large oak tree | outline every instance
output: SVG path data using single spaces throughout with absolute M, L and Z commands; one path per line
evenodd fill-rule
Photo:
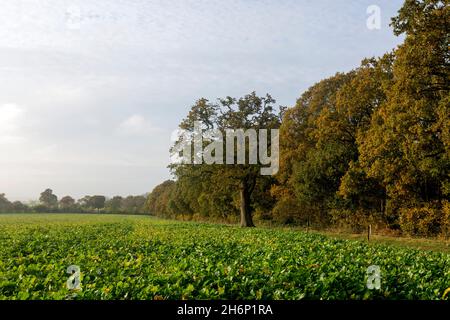
M 193 208 L 200 210 L 202 206 L 211 207 L 207 204 L 214 205 L 225 201 L 229 203 L 233 201 L 233 195 L 237 195 L 239 200 L 240 222 L 242 227 L 254 227 L 252 215 L 255 208 L 253 195 L 258 184 L 274 178 L 261 175 L 262 162 L 250 164 L 249 158 L 250 143 L 244 142 L 247 160 L 243 163 L 239 162 L 238 143 L 234 144 L 234 150 L 226 146 L 227 130 L 253 129 L 257 132 L 261 129 L 268 130 L 268 150 L 271 150 L 271 144 L 270 130 L 279 128 L 281 121 L 281 113 L 283 108 L 276 110 L 274 106 L 276 101 L 269 95 L 260 98 L 254 92 L 238 99 L 229 97 L 213 102 L 203 99 L 197 101 L 180 125 L 180 129 L 193 133 L 195 129 L 195 123 L 200 122 L 205 130 L 214 130 L 223 137 L 223 145 L 222 163 L 204 164 L 173 164 L 171 168 L 176 177 L 186 188 L 198 190 L 193 196 L 198 208 Z M 204 147 L 213 142 L 214 138 L 203 140 Z M 226 157 L 231 157 L 234 161 L 234 165 L 227 164 Z M 192 158 L 201 156 L 193 152 Z M 211 156 L 220 156 L 217 154 L 213 151 Z M 262 145 L 258 145 L 258 150 Z

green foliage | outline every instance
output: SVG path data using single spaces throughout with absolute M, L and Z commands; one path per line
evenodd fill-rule
M 145 205 L 148 212 L 153 215 L 157 215 L 163 217 L 170 217 L 169 207 L 169 203 L 171 195 L 174 190 L 175 186 L 175 181 L 168 180 L 155 187 L 148 197 Z
M 94 196 L 85 196 L 77 201 L 70 196 L 65 196 L 61 198 L 59 202 L 51 189 L 48 189 L 41 194 L 40 202 L 37 204 L 24 204 L 19 201 L 10 202 L 4 194 L 0 194 L 0 213 L 22 213 L 31 212 L 44 213 L 48 212 L 57 213 L 91 213 L 95 212 L 110 213 L 141 214 L 148 213 L 145 205 L 147 197 L 142 195 L 138 196 L 131 196 L 124 197 L 117 196 L 107 200 L 105 196 L 98 195 Z
M 46 190 L 42 192 L 39 199 L 40 203 L 50 209 L 54 209 L 56 208 L 58 203 L 58 199 L 56 195 L 54 195 L 52 190 L 50 189 L 46 189 Z
M 59 206 L 62 211 L 67 212 L 74 212 L 76 207 L 75 204 L 76 204 L 75 199 L 69 196 L 64 196 L 66 197 L 61 198 L 59 202 Z
M 1 193 L 0 196 L 0 212 L 5 213 L 10 211 L 12 207 L 12 203 L 7 199 L 4 193 Z
M 138 214 L 147 213 L 145 209 L 146 197 L 144 196 L 132 196 L 131 195 L 122 199 L 121 206 L 121 211 L 118 212 L 120 212 L 134 214 Z
M 204 217 L 220 217 L 224 219 L 235 216 L 241 210 L 241 226 L 253 227 L 252 213 L 256 210 L 260 212 L 270 212 L 274 202 L 269 191 L 273 178 L 260 175 L 261 164 L 251 165 L 247 164 L 225 165 L 226 154 L 230 153 L 236 164 L 238 156 L 238 147 L 233 150 L 227 150 L 225 139 L 223 139 L 223 145 L 219 141 L 219 146 L 224 150 L 223 157 L 219 159 L 223 164 L 218 163 L 202 165 L 180 164 L 172 164 L 170 167 L 177 180 L 170 201 L 166 201 L 164 193 L 159 196 L 160 189 L 154 189 L 154 195 L 150 195 L 149 202 L 155 202 L 157 207 L 162 203 L 166 202 L 170 206 L 158 208 L 161 216 L 185 214 L 192 215 L 196 214 Z M 282 108 L 277 112 L 274 106 L 276 101 L 269 95 L 260 97 L 254 92 L 237 99 L 228 97 L 212 102 L 206 99 L 199 99 L 191 108 L 187 116 L 178 127 L 190 133 L 194 132 L 194 122 L 199 122 L 203 125 L 203 129 L 215 130 L 217 136 L 227 137 L 226 130 L 271 129 L 278 129 L 280 125 Z M 185 140 L 181 137 L 170 150 L 174 151 Z M 246 154 L 248 159 L 250 144 L 244 141 Z M 205 138 L 203 142 L 205 147 L 214 140 Z M 197 155 L 192 155 L 194 162 Z
M 0 299 L 293 299 L 440 299 L 450 282 L 449 264 L 450 256 L 444 253 L 437 253 L 379 245 L 368 245 L 362 242 L 334 239 L 312 233 L 263 229 L 246 229 L 217 225 L 163 221 L 143 216 L 57 215 L 0 216 Z M 81 270 L 81 291 L 71 292 L 66 288 L 67 268 L 71 265 L 78 265 Z M 381 290 L 369 290 L 366 286 L 367 278 L 366 271 L 369 265 L 378 265 L 381 270 Z
M 114 196 L 114 197 L 106 201 L 105 206 L 105 210 L 108 212 L 112 212 L 119 213 L 121 212 L 123 197 L 119 196 Z
M 97 209 L 97 211 L 104 208 L 106 199 L 105 196 L 95 195 L 90 198 L 90 202 L 89 204 L 93 209 Z
M 346 171 L 346 162 L 339 160 L 345 159 L 346 149 L 339 145 L 327 145 L 318 149 L 313 149 L 309 151 L 305 160 L 296 164 L 293 174 L 293 180 L 296 194 L 299 201 L 308 205 L 309 207 L 320 206 L 325 209 L 331 206 L 337 190 L 339 186 L 340 179 Z
M 292 196 L 281 196 L 277 193 L 278 199 L 275 206 L 272 211 L 272 216 L 273 220 L 279 223 L 284 224 L 294 224 L 307 225 L 309 217 L 311 211 L 300 206 L 298 201 Z M 278 193 L 278 190 L 273 191 Z

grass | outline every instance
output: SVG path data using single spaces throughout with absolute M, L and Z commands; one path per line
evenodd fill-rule
M 378 232 L 374 231 L 370 237 L 370 244 L 380 244 L 399 247 L 403 247 L 422 250 L 450 253 L 450 239 L 436 238 L 428 238 L 412 237 L 401 235 L 390 235 L 382 231 Z M 346 230 L 336 229 L 318 229 L 310 228 L 309 230 L 304 227 L 296 226 L 289 227 L 276 224 L 269 224 L 266 222 L 259 222 L 257 225 L 263 228 L 285 230 L 292 230 L 300 232 L 309 232 L 326 236 L 334 239 L 353 240 L 367 242 L 367 233 L 353 233 Z
M 450 255 L 446 253 L 404 248 L 399 241 L 394 244 L 375 240 L 370 245 L 364 241 L 337 239 L 337 235 L 325 235 L 314 232 L 262 228 L 244 229 L 238 227 L 215 224 L 161 220 L 146 216 L 57 214 L 0 215 L 0 299 L 290 299 L 441 299 L 445 290 L 450 286 Z M 67 268 L 72 265 L 80 266 L 81 292 L 67 289 Z M 372 265 L 380 266 L 381 273 L 381 290 L 367 289 L 367 268 Z
M 405 247 L 417 249 L 422 250 L 426 250 L 439 252 L 450 253 L 450 240 L 436 239 L 415 238 L 403 236 L 392 236 L 372 234 L 370 238 L 370 243 L 375 244 L 382 244 L 399 247 Z M 363 241 L 367 242 L 367 235 L 363 234 L 356 234 L 332 231 L 313 231 L 330 237 L 340 239 L 355 240 L 359 241 Z

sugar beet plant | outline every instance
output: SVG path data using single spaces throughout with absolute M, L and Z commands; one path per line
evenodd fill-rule
M 328 238 L 320 235 L 288 230 L 244 229 L 228 226 L 164 221 L 145 217 L 62 215 L 0 216 L 0 299 L 294 299 L 442 299 L 445 291 L 450 285 L 450 254 L 431 252 Z M 79 266 L 80 290 L 69 290 L 74 275 L 67 273 L 69 266 Z M 379 289 L 367 285 L 371 275 L 366 272 L 371 265 L 379 268 Z

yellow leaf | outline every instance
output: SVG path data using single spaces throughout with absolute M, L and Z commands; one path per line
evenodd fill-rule
M 445 299 L 448 293 L 449 295 L 450 291 L 450 287 L 448 288 L 444 291 L 443 297 L 442 295 L 442 299 Z

